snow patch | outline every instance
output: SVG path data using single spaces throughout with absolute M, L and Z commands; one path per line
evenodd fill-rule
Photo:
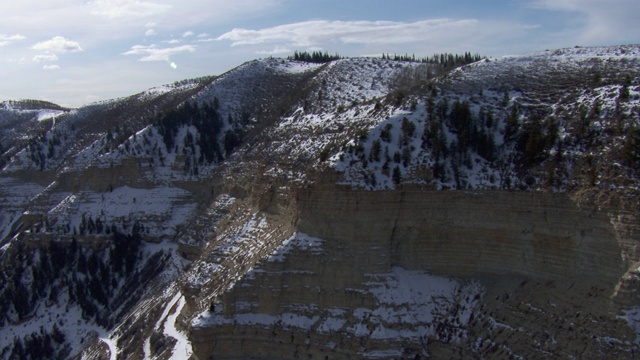
M 37 119 L 38 121 L 42 121 L 52 119 L 54 119 L 59 116 L 66 113 L 66 111 L 60 110 L 55 110 L 45 109 L 43 110 L 39 110 L 37 113 Z
M 624 315 L 618 317 L 625 320 L 631 328 L 635 331 L 636 335 L 636 343 L 640 344 L 640 306 L 636 306 L 623 310 Z
M 188 191 L 179 188 L 159 187 L 148 189 L 134 188 L 123 186 L 104 193 L 85 191 L 69 195 L 55 207 L 49 211 L 48 216 L 56 220 L 61 225 L 68 225 L 72 228 L 80 228 L 83 215 L 86 222 L 91 217 L 93 221 L 100 219 L 105 224 L 113 224 L 120 228 L 126 222 L 131 227 L 136 220 L 144 220 L 145 225 L 149 225 L 147 235 L 156 237 L 174 235 L 179 227 L 183 225 L 195 210 L 197 205 Z
M 285 261 L 287 254 L 294 250 L 298 250 L 307 251 L 314 255 L 318 255 L 323 253 L 322 246 L 324 240 L 310 236 L 304 233 L 299 232 L 293 234 L 291 237 L 284 241 L 280 247 L 269 256 L 268 261 L 281 262 Z
M 179 292 L 178 292 L 169 303 L 165 309 L 162 319 L 166 317 L 164 324 L 164 334 L 176 340 L 171 357 L 171 359 L 181 360 L 182 359 L 188 359 L 193 353 L 192 347 L 187 335 L 176 328 L 176 321 L 186 303 L 185 297 Z M 175 310 L 171 314 L 167 316 L 168 312 L 175 306 Z

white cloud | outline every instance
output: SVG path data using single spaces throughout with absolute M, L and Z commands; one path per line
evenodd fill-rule
M 53 54 L 40 54 L 42 55 L 38 55 L 34 56 L 32 60 L 35 62 L 54 62 L 58 60 L 58 59 L 57 55 Z
M 173 69 L 177 69 L 177 66 L 175 62 L 171 62 L 170 65 Z
M 183 33 L 182 37 L 187 38 L 185 37 L 190 37 L 194 35 L 194 32 L 192 31 L 187 31 Z
M 640 30 L 640 3 L 636 0 L 536 0 L 532 3 L 534 7 L 554 11 L 570 12 L 581 14 L 582 24 L 572 31 L 578 31 L 579 41 L 584 41 L 588 44 L 599 43 L 615 43 L 636 37 Z M 571 16 L 566 19 L 576 19 Z
M 210 28 L 267 14 L 273 9 L 278 8 L 285 0 L 236 0 L 232 1 L 214 0 L 61 0 L 54 1 L 45 0 L 29 0 L 25 1 L 2 1 L 2 17 L 0 23 L 0 34 L 11 35 L 15 32 L 25 36 L 29 39 L 42 39 L 43 34 L 61 34 L 79 41 L 85 46 L 94 49 L 105 43 L 113 44 L 113 41 L 134 38 L 148 29 L 153 28 L 160 33 L 160 25 L 163 32 L 181 34 L 188 30 Z M 140 32 L 140 28 L 146 24 L 146 28 Z
M 23 36 L 19 34 L 10 35 L 0 34 L 0 47 L 8 45 L 16 41 L 19 41 L 25 39 L 25 36 Z
M 10 58 L 6 60 L 9 63 L 21 64 L 25 64 L 27 61 L 28 60 L 24 57 L 19 57 L 21 58 Z
M 59 70 L 60 68 L 60 66 L 58 65 L 44 65 L 43 68 L 43 70 L 50 71 L 55 70 Z
M 338 52 L 347 56 L 385 52 L 390 53 L 414 53 L 421 56 L 447 52 L 453 53 L 467 51 L 476 52 L 486 55 L 503 55 L 506 48 L 510 52 L 521 52 L 531 47 L 531 38 L 541 31 L 539 26 L 511 21 L 468 19 L 450 19 L 442 18 L 408 22 L 392 21 L 339 21 L 321 20 L 307 21 L 254 30 L 237 28 L 223 34 L 213 40 L 220 42 L 229 42 L 232 47 L 251 46 L 255 53 L 270 55 L 286 49 L 297 50 L 328 49 L 329 52 Z M 207 42 L 211 39 L 198 39 L 197 42 Z
M 291 48 L 278 46 L 271 50 L 262 50 L 256 51 L 256 54 L 265 55 L 271 55 L 288 54 L 293 53 L 294 50 L 290 49 Z
M 89 3 L 92 8 L 91 14 L 113 19 L 120 18 L 142 18 L 160 14 L 165 12 L 171 8 L 172 6 L 148 1 L 132 0 L 95 0 Z
M 157 23 L 153 22 L 147 22 L 145 26 L 147 29 L 146 33 L 145 31 L 145 36 L 152 36 L 157 34 L 157 33 L 154 28 L 157 26 Z
M 201 43 L 213 42 L 219 40 L 215 38 L 200 38 L 195 41 Z
M 178 39 L 172 39 L 165 42 L 168 44 L 169 44 L 173 45 L 181 43 L 182 41 Z
M 129 51 L 122 54 L 125 55 L 138 55 L 142 56 L 138 61 L 169 61 L 170 57 L 177 54 L 187 52 L 195 52 L 195 47 L 191 45 L 185 45 L 176 47 L 166 48 L 159 48 L 154 45 L 147 46 L 143 45 L 137 45 L 132 47 Z
M 51 39 L 46 41 L 35 44 L 31 49 L 37 50 L 41 50 L 54 53 L 79 52 L 83 50 L 78 42 L 69 40 L 61 36 L 56 36 Z
M 251 30 L 238 28 L 219 36 L 216 40 L 227 40 L 232 42 L 232 46 L 261 44 L 266 43 L 284 43 L 291 46 L 302 47 L 316 46 L 328 42 L 337 41 L 347 44 L 387 44 L 410 43 L 445 36 L 452 31 L 471 31 L 479 22 L 474 19 L 453 20 L 449 19 L 436 19 L 411 22 L 374 21 L 339 21 L 317 20 L 289 24 L 258 30 Z

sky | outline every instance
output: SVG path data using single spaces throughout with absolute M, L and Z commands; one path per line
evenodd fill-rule
M 316 0 L 14 0 L 4 2 L 0 8 L 0 101 L 29 98 L 51 101 L 64 106 L 73 107 L 134 94 L 152 87 L 201 76 L 221 74 L 249 60 L 268 57 L 286 57 L 296 51 L 325 51 L 351 57 L 387 54 L 413 54 L 420 57 L 446 52 L 453 53 L 473 52 L 490 58 L 565 47 L 631 44 L 640 44 L 640 0 Z

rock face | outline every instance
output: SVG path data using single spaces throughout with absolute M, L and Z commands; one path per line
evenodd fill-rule
M 618 306 L 613 295 L 634 257 L 624 251 L 619 243 L 637 241 L 637 233 L 618 231 L 606 211 L 577 203 L 565 194 L 487 191 L 473 192 L 452 191 L 438 192 L 407 188 L 389 192 L 356 191 L 339 187 L 304 190 L 298 193 L 297 234 L 277 253 L 261 263 L 223 296 L 222 302 L 193 320 L 190 336 L 197 358 L 390 358 L 422 356 L 447 357 L 484 356 L 488 357 L 599 356 L 633 357 L 635 335 L 624 320 L 615 317 Z
M 414 269 L 424 269 L 436 273 L 457 276 L 470 276 L 484 273 L 501 275 L 508 274 L 548 278 L 574 276 L 597 275 L 617 279 L 627 270 L 621 262 L 621 252 L 608 214 L 589 207 L 580 207 L 565 194 L 479 191 L 475 192 L 438 192 L 414 190 L 387 192 L 357 192 L 344 191 L 301 193 L 300 231 L 329 240 L 348 242 L 357 249 L 373 243 L 383 247 L 388 265 Z

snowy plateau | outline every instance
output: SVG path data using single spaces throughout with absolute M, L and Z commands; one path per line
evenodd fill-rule
M 533 358 L 638 358 L 640 349 L 640 45 L 578 47 L 497 58 L 445 55 L 417 61 L 406 58 L 343 58 L 317 62 L 272 58 L 249 61 L 226 73 L 159 86 L 131 96 L 69 109 L 41 100 L 13 100 L 0 102 L 0 359 L 314 359 Z

